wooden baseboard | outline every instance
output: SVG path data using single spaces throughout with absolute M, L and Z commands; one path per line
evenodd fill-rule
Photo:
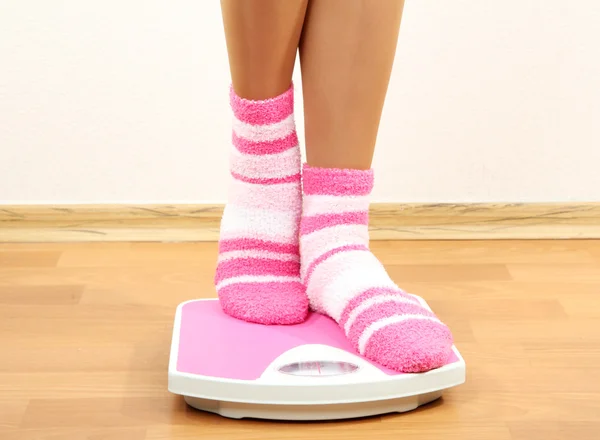
M 519 239 L 581 239 L 600 238 L 600 202 L 588 203 L 520 204 L 373 204 L 371 211 L 370 231 L 373 240 L 414 240 Z M 219 205 L 70 205 L 20 206 L 0 206 L 0 242 L 176 242 L 217 241 L 219 232 L 219 225 L 223 207 Z

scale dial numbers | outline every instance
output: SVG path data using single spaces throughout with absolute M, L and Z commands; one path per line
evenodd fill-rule
M 309 377 L 328 377 L 348 374 L 356 372 L 359 368 L 357 365 L 347 362 L 339 361 L 309 361 L 305 362 L 298 362 L 287 364 L 279 368 L 279 372 L 290 375 Z

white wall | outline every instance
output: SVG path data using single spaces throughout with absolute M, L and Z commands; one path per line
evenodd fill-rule
M 226 199 L 227 160 L 230 120 L 227 98 L 229 76 L 218 1 L 116 0 L 85 2 L 77 0 L 1 0 L 0 5 L 0 204 L 125 202 L 136 203 L 220 202 Z M 458 0 L 407 0 L 397 58 L 381 128 L 375 162 L 377 173 L 376 200 L 405 202 L 600 201 L 600 2 L 589 0 L 567 2 L 560 0 Z

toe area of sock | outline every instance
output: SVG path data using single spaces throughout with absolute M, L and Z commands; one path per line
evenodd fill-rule
M 249 322 L 270 325 L 289 325 L 301 323 L 307 318 L 309 305 L 303 284 L 299 282 L 276 282 L 274 283 L 241 283 L 222 288 L 219 292 L 219 301 L 224 312 L 233 317 Z
M 451 332 L 447 326 L 438 322 L 426 320 L 410 320 L 402 322 L 395 323 L 378 330 L 370 337 L 365 347 L 364 356 L 393 370 L 405 373 L 421 373 L 442 367 L 447 363 L 452 353 L 453 338 Z

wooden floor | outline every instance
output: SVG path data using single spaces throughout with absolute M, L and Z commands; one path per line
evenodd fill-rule
M 173 315 L 177 303 L 192 298 L 214 296 L 212 285 L 216 248 L 214 243 L 158 244 L 0 244 L 0 439 L 136 440 L 147 439 L 358 439 L 589 440 L 600 438 L 600 241 L 477 241 L 414 242 L 374 242 L 373 247 L 400 286 L 427 299 L 438 315 L 450 325 L 467 364 L 467 384 L 449 391 L 441 401 L 411 413 L 342 422 L 320 423 L 275 423 L 251 420 L 233 421 L 188 409 L 180 398 L 167 393 L 167 366 Z

